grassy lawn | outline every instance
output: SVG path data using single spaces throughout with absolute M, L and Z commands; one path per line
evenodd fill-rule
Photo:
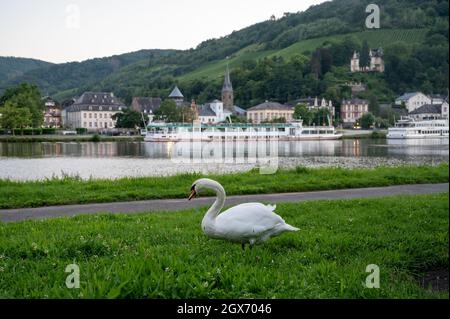
M 75 178 L 51 179 L 34 182 L 20 182 L 5 180 L 0 180 L 0 208 L 13 208 L 71 204 L 108 202 L 187 197 L 191 184 L 197 179 L 205 176 L 198 174 L 186 174 L 169 177 L 158 177 L 128 178 L 116 180 L 89 180 L 85 181 Z M 432 183 L 441 183 L 448 182 L 448 164 L 443 164 L 435 167 L 429 166 L 384 167 L 373 169 L 349 169 L 331 168 L 309 169 L 302 167 L 292 170 L 281 170 L 273 175 L 262 175 L 256 170 L 245 173 L 206 176 L 219 181 L 225 188 L 228 195 L 255 194 L 309 191 L 409 184 Z
M 277 212 L 289 223 L 301 228 L 299 232 L 285 234 L 251 250 L 242 253 L 240 245 L 208 239 L 201 233 L 200 222 L 207 208 L 173 213 L 161 213 L 126 216 L 101 215 L 4 224 L 0 224 L 0 298 L 189 298 L 434 298 L 449 298 L 447 293 L 435 292 L 420 286 L 419 279 L 425 270 L 448 268 L 448 193 L 431 195 L 393 197 L 378 199 L 322 201 L 278 205 Z M 368 275 L 365 271 L 368 264 L 377 264 L 380 268 L 380 289 L 367 289 L 363 284 Z M 65 285 L 67 265 L 74 263 L 80 267 L 80 289 L 68 289 Z

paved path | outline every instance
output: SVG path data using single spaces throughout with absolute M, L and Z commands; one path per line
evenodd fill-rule
M 199 197 L 190 202 L 185 199 L 155 200 L 131 202 L 126 202 L 95 204 L 77 205 L 47 207 L 4 210 L 0 210 L 0 221 L 9 222 L 57 217 L 67 217 L 79 215 L 85 215 L 101 213 L 124 214 L 130 214 L 161 211 L 174 211 L 192 208 L 204 207 L 213 203 L 214 198 Z M 247 202 L 262 202 L 271 203 L 294 202 L 313 200 L 349 199 L 358 198 L 368 198 L 388 196 L 404 194 L 426 194 L 442 192 L 448 192 L 449 188 L 449 183 L 440 184 L 406 185 L 375 188 L 367 188 L 293 193 L 252 195 L 232 196 L 227 198 L 226 205 L 234 205 Z

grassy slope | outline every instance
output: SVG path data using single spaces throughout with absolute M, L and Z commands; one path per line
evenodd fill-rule
M 240 245 L 207 239 L 201 232 L 199 225 L 206 209 L 131 216 L 117 216 L 109 215 L 6 224 L 0 224 L 0 298 L 80 298 L 327 298 L 448 298 L 448 294 L 432 292 L 419 286 L 417 278 L 425 270 L 448 267 L 448 194 L 341 201 L 325 201 L 278 205 L 277 212 L 289 223 L 301 228 L 301 232 L 285 234 L 242 254 Z M 65 266 L 75 263 L 80 267 L 81 289 L 73 290 L 65 288 Z M 368 264 L 379 265 L 381 277 L 380 289 L 366 289 L 363 284 L 367 275 L 365 269 Z
M 257 51 L 258 47 L 253 45 L 238 52 L 231 57 L 229 61 L 231 67 L 240 65 L 244 60 L 257 60 L 265 57 L 278 56 L 288 59 L 294 55 L 312 51 L 321 46 L 325 43 L 331 41 L 340 41 L 349 36 L 353 36 L 360 41 L 367 40 L 371 47 L 386 46 L 389 44 L 396 42 L 418 43 L 423 41 L 426 33 L 426 29 L 411 29 L 407 30 L 399 29 L 389 30 L 382 29 L 374 31 L 367 31 L 348 34 L 310 39 L 298 42 L 288 47 L 281 50 Z M 192 80 L 197 78 L 214 79 L 222 78 L 224 69 L 227 62 L 225 59 L 219 61 L 211 62 L 201 67 L 197 70 L 184 75 L 179 78 L 181 80 Z
M 128 178 L 117 180 L 94 180 L 84 181 L 73 178 L 59 179 L 52 179 L 36 182 L 17 182 L 5 180 L 0 180 L 0 208 L 36 207 L 40 206 L 85 203 L 107 202 L 167 198 L 185 198 L 193 182 L 204 175 L 196 174 L 187 174 L 169 177 Z M 291 192 L 393 185 L 448 182 L 448 164 L 435 167 L 381 167 L 374 169 L 353 169 L 353 170 L 334 168 L 308 169 L 300 167 L 295 170 L 281 170 L 273 175 L 261 175 L 257 170 L 245 173 L 205 176 L 220 181 L 229 195 Z

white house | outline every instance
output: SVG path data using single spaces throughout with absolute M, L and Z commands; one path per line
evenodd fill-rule
M 403 105 L 404 104 L 409 113 L 413 112 L 416 109 L 424 105 L 431 104 L 431 98 L 424 94 L 420 92 L 409 92 L 411 93 L 406 93 L 395 100 L 395 104 L 399 106 Z
M 224 106 L 223 102 L 218 100 L 214 100 L 213 102 L 202 105 L 198 107 L 198 118 L 201 123 L 214 124 L 226 121 L 232 114 L 232 113 L 227 110 L 224 110 Z
M 62 111 L 62 118 L 63 126 L 69 128 L 85 128 L 89 131 L 97 131 L 115 128 L 116 121 L 112 119 L 113 115 L 123 111 L 127 107 L 115 97 L 113 93 L 105 92 L 86 92 L 78 99 L 74 103 Z

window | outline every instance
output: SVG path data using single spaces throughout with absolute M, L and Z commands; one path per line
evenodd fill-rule
M 89 113 L 89 118 L 92 118 L 92 113 Z
M 97 118 L 97 113 L 94 113 L 94 118 Z
M 101 112 L 99 115 L 99 118 L 102 118 L 103 116 Z
M 99 110 L 102 111 L 102 106 L 99 106 Z M 103 102 L 103 101 L 102 100 L 102 102 Z
M 83 113 L 83 117 L 86 118 L 87 118 L 87 113 Z
M 92 122 L 89 122 L 89 127 L 92 127 Z

